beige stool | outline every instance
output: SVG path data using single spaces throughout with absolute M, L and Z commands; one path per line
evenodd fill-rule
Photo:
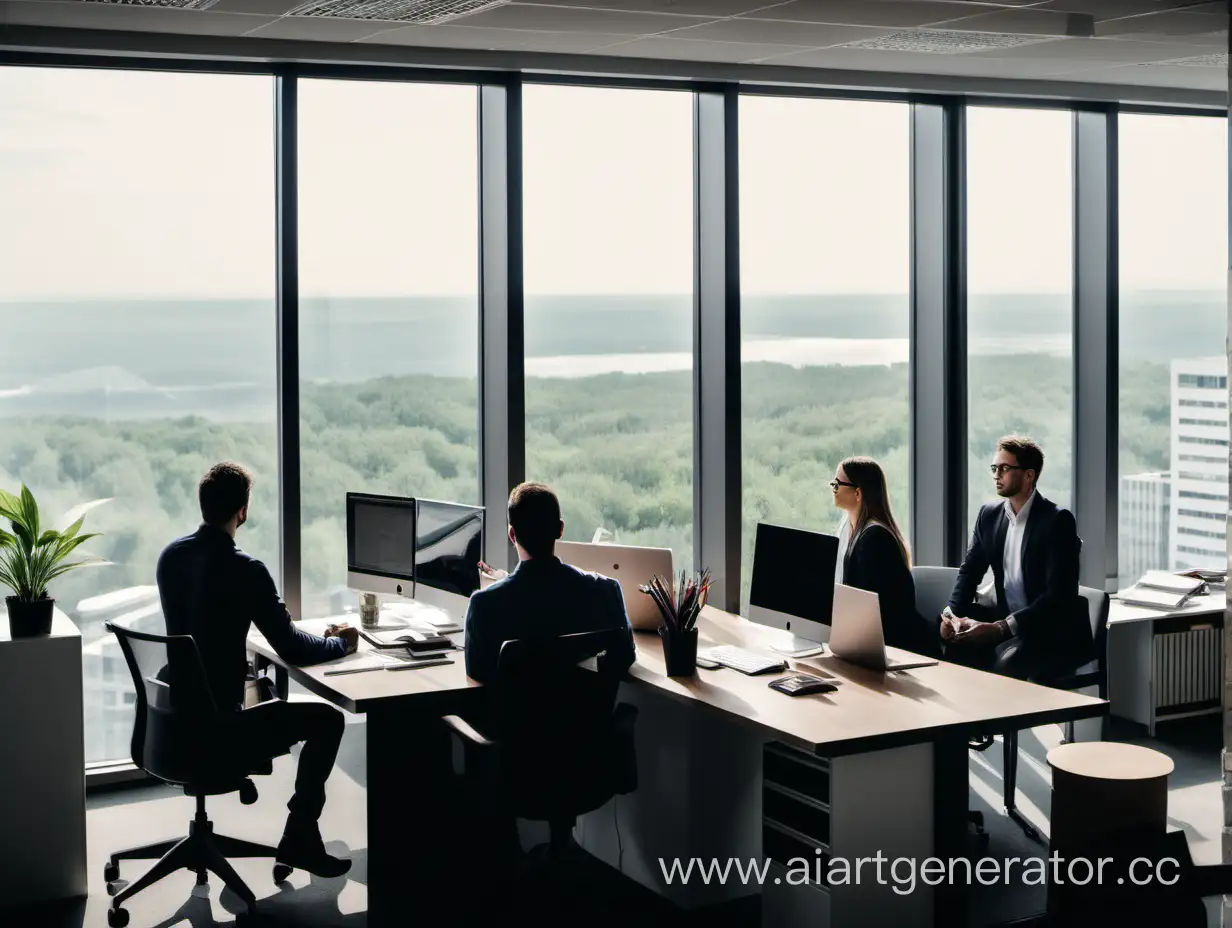
M 1105 849 L 1121 840 L 1161 839 L 1166 832 L 1168 775 L 1174 770 L 1173 760 L 1158 751 L 1134 745 L 1111 742 L 1086 742 L 1064 744 L 1048 752 L 1047 759 L 1052 769 L 1052 794 L 1050 846 L 1064 860 L 1073 857 L 1088 857 L 1097 849 Z M 1050 915 L 1062 915 L 1076 904 L 1091 906 L 1099 889 L 1093 885 L 1082 888 L 1053 884 L 1050 877 L 1048 908 Z

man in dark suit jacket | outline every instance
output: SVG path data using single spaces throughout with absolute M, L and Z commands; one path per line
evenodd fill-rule
M 1078 592 L 1080 542 L 1073 514 L 1040 495 L 1035 488 L 1044 463 L 1039 445 L 1027 438 L 1011 436 L 1001 439 L 991 468 L 1000 500 L 983 505 L 976 519 L 972 539 L 940 627 L 948 660 L 1022 679 L 1045 680 L 1073 671 L 1091 658 L 1092 642 L 1086 604 Z M 995 603 L 977 603 L 977 589 L 990 566 L 994 577 Z
M 159 558 L 156 575 L 168 635 L 191 635 L 196 643 L 221 720 L 222 730 L 214 734 L 227 749 L 241 751 L 249 762 L 264 761 L 288 751 L 293 744 L 303 742 L 286 828 L 275 860 L 323 877 L 337 877 L 349 871 L 350 861 L 327 854 L 317 824 L 325 801 L 325 784 L 333 768 L 345 725 L 340 711 L 323 703 L 271 701 L 244 710 L 244 688 L 247 671 L 246 638 L 254 623 L 282 659 L 300 666 L 338 658 L 357 649 L 358 629 L 332 625 L 321 638 L 295 627 L 266 566 L 237 547 L 234 535 L 247 518 L 252 476 L 240 465 L 226 461 L 211 468 L 201 480 L 198 490 L 203 522 L 196 532 L 169 543 Z
M 554 544 L 564 534 L 558 499 L 551 489 L 543 484 L 523 483 L 513 489 L 508 502 L 509 536 L 519 555 L 518 569 L 470 597 L 466 618 L 466 665 L 468 676 L 486 683 L 494 680 L 500 651 L 504 641 L 619 629 L 626 631 L 619 654 L 607 654 L 607 661 L 616 661 L 625 669 L 633 663 L 635 655 L 632 634 L 620 585 L 617 581 L 564 564 L 554 554 Z

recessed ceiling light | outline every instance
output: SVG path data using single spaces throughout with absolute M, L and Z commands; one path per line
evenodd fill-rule
M 214 5 L 219 0 L 83 0 L 88 2 L 145 7 L 159 7 L 198 10 L 204 10 Z
M 1226 69 L 1229 65 L 1229 53 L 1212 53 L 1203 55 L 1160 61 L 1144 62 L 1140 65 L 1149 66 L 1166 66 L 1219 68 Z
M 984 51 L 1010 48 L 1056 40 L 1051 36 L 1034 36 L 984 32 L 949 30 L 903 30 L 876 38 L 857 40 L 837 47 L 881 51 L 896 51 L 948 55 L 966 54 Z
M 463 16 L 504 5 L 511 0 L 312 0 L 290 11 L 291 16 L 321 17 L 387 21 L 426 25 L 436 25 Z

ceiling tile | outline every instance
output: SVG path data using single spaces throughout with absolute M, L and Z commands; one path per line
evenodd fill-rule
M 582 54 L 594 52 L 605 55 L 607 47 L 629 41 L 629 35 L 570 32 L 535 32 L 523 33 L 527 38 L 520 39 L 519 50 L 561 54 Z
M 552 0 L 552 5 L 621 11 L 669 13 L 713 17 L 735 16 L 775 6 L 783 0 Z
M 1066 36 L 1071 18 L 1074 14 L 1047 10 L 1023 9 L 1019 10 L 1003 10 L 971 16 L 962 19 L 931 25 L 948 30 L 989 32 L 1022 35 Z
M 513 49 L 521 46 L 521 42 L 535 36 L 548 36 L 554 33 L 445 25 L 427 26 L 412 25 L 392 28 L 359 40 L 363 44 L 382 44 L 429 47 L 471 49 Z
M 956 0 L 793 0 L 781 5 L 757 12 L 756 18 L 791 21 L 898 28 L 912 27 L 971 15 L 983 7 Z
M 939 55 L 923 53 L 874 51 L 864 49 L 828 48 L 789 54 L 764 61 L 767 65 L 775 65 L 924 74 L 1001 78 L 1030 78 L 1050 75 L 1066 68 L 1066 63 L 1053 60 L 1006 60 L 967 55 Z
M 601 55 L 606 56 L 633 57 L 734 63 L 754 61 L 793 51 L 804 50 L 800 47 L 764 44 L 697 41 L 667 37 L 648 37 L 630 41 L 603 49 Z
M 763 44 L 781 44 L 802 47 L 826 47 L 859 40 L 876 38 L 891 33 L 889 28 L 880 28 L 777 21 L 747 18 L 732 18 L 676 31 L 670 34 L 678 38 Z
M 632 35 L 640 36 L 659 33 L 711 21 L 714 17 L 600 10 L 532 4 L 512 3 L 454 20 L 450 25 L 501 28 L 524 29 L 543 31 L 570 31 Z
M 334 19 L 318 17 L 288 17 L 275 20 L 252 31 L 246 35 L 253 38 L 313 41 L 351 42 L 391 29 L 392 23 L 366 20 Z
M 303 5 L 304 0 L 217 0 L 216 4 L 209 9 L 213 11 L 222 11 L 248 13 L 280 16 L 299 6 Z
M 101 29 L 223 36 L 238 36 L 271 21 L 272 17 L 238 13 L 92 3 L 70 0 L 63 2 L 56 0 L 17 0 L 7 6 L 6 23 L 10 25 L 31 25 L 87 29 Z
M 1149 61 L 1158 61 L 1194 55 L 1193 46 L 1177 43 L 1144 42 L 1116 39 L 1085 39 L 1063 38 L 1050 42 L 1015 48 L 1010 48 L 984 53 L 984 57 L 1009 58 L 1036 58 L 1061 59 L 1074 62 L 1076 67 L 1105 63 L 1131 63 Z
M 1228 17 L 1201 13 L 1178 12 L 1174 11 L 1104 21 L 1098 24 L 1096 34 L 1100 36 L 1132 35 L 1145 34 L 1169 36 L 1188 36 L 1219 33 L 1228 30 Z

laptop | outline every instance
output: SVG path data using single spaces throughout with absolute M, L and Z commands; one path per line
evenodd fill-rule
M 831 628 L 828 645 L 832 654 L 837 658 L 868 669 L 883 672 L 891 672 L 937 665 L 938 660 L 921 657 L 900 649 L 885 647 L 878 594 L 841 584 L 835 584 Z
M 620 583 L 630 624 L 634 630 L 657 630 L 663 623 L 662 617 L 651 596 L 641 593 L 639 587 L 646 584 L 657 575 L 673 583 L 672 549 L 558 541 L 555 546 L 555 554 L 563 562 L 579 569 L 614 578 Z

